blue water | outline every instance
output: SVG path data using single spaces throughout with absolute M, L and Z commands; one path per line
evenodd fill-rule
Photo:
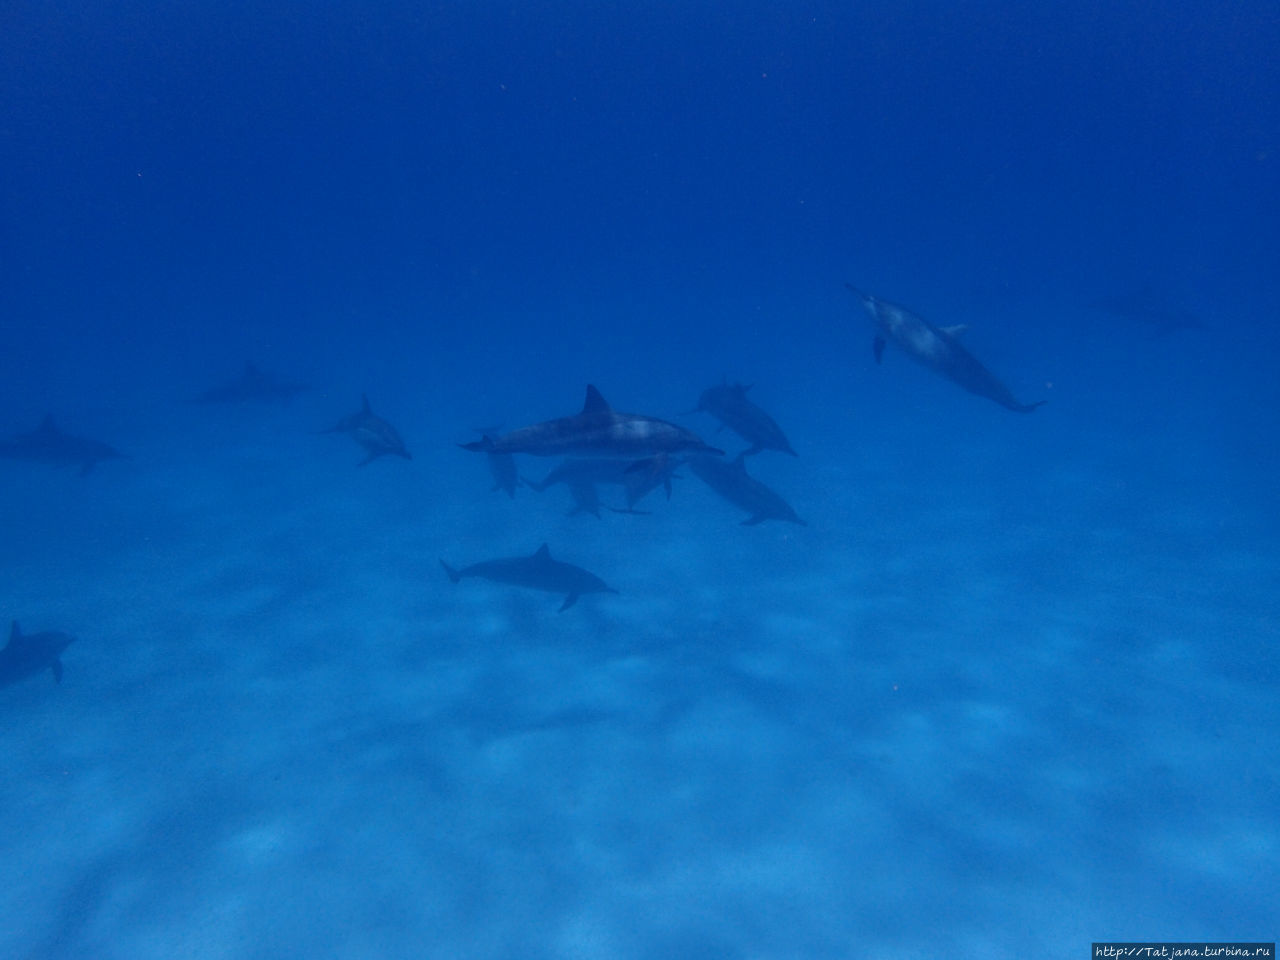
M 0 689 L 0 957 L 117 959 L 314 957 L 625 958 L 1085 957 L 1091 940 L 1275 940 L 1280 660 L 1280 377 L 1280 10 L 1270 3 L 583 3 L 17 3 L 0 15 L 0 436 L 31 432 L 43 417 L 127 453 L 90 471 L 0 458 L 0 617 L 75 634 L 60 685 L 47 672 Z M 749 525 L 686 469 L 638 515 L 569 516 L 566 490 L 493 492 L 484 457 L 458 449 L 482 426 L 515 427 L 577 412 L 590 382 L 617 408 L 676 421 L 734 454 L 746 444 L 691 407 L 722 379 L 748 382 L 800 455 L 757 454 L 750 468 L 808 522 Z M 1026 416 L 971 395 L 889 347 L 880 365 L 847 281 L 947 326 L 1024 401 L 1049 401 Z M 532 553 L 541 543 L 619 589 L 557 613 L 561 597 L 478 580 L 451 585 L 438 566 Z M 363 391 L 414 453 L 359 468 L 356 444 L 317 432 L 357 409 Z M 192 404 L 248 362 L 311 388 L 286 403 Z M 522 457 L 520 471 L 538 478 L 555 462 Z

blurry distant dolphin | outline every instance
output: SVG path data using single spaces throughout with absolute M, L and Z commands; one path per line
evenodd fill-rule
M 285 381 L 263 372 L 253 362 L 246 362 L 244 372 L 233 381 L 207 390 L 196 398 L 197 403 L 239 403 L 252 401 L 265 402 L 277 402 L 287 400 L 309 388 L 304 385 Z
M 1205 329 L 1205 324 L 1198 315 L 1188 310 L 1175 308 L 1162 301 L 1150 285 L 1135 293 L 1101 298 L 1089 304 L 1092 308 L 1146 328 L 1153 340 L 1184 331 Z
M 505 491 L 510 498 L 514 498 L 520 482 L 517 466 L 513 454 L 489 452 L 487 458 L 491 477 L 494 483 L 490 492 Z M 500 424 L 490 427 L 472 428 L 483 437 L 492 437 L 500 432 Z
M 564 593 L 566 597 L 559 610 L 563 611 L 574 605 L 582 593 L 618 593 L 598 577 L 579 567 L 552 559 L 545 542 L 533 555 L 480 562 L 459 570 L 451 567 L 441 559 L 441 564 L 453 584 L 467 577 L 478 577 L 498 582 L 556 593 Z
M 752 385 L 732 384 L 725 383 L 719 386 L 714 386 L 703 391 L 694 412 L 703 411 L 710 413 L 752 445 L 745 453 L 751 455 L 766 449 L 773 449 L 795 456 L 797 455 L 782 430 L 772 417 L 746 396 Z
M 559 456 L 637 460 L 663 453 L 698 451 L 720 454 L 724 452 L 707 445 L 694 433 L 675 424 L 651 417 L 614 411 L 594 386 L 588 385 L 584 407 L 579 414 L 523 427 L 498 437 L 485 437 L 480 441 L 461 445 L 464 449 L 489 453 L 523 453 L 538 456 Z
M 540 493 L 556 483 L 564 483 L 570 490 L 576 504 L 569 516 L 585 511 L 600 517 L 596 486 L 600 484 L 621 486 L 625 492 L 626 508 L 615 512 L 638 513 L 634 506 L 653 490 L 660 486 L 664 487 L 670 500 L 672 490 L 671 479 L 679 463 L 665 453 L 633 462 L 596 458 L 567 458 L 554 468 L 540 481 L 523 479 L 524 485 Z
M 755 525 L 770 519 L 786 520 L 803 526 L 807 525 L 783 498 L 765 484 L 749 475 L 745 469 L 745 452 L 728 463 L 719 458 L 697 455 L 688 460 L 689 468 L 714 491 L 726 500 L 748 512 L 750 516 L 741 523 L 745 525 Z
M 96 463 L 103 460 L 122 458 L 126 456 L 105 443 L 64 433 L 55 424 L 51 416 L 47 415 L 36 430 L 16 436 L 13 440 L 0 442 L 0 458 L 30 461 L 56 465 L 79 465 L 81 476 L 87 475 Z
M 76 639 L 70 634 L 52 631 L 23 635 L 16 620 L 12 624 L 8 643 L 0 652 L 0 687 L 7 686 L 51 668 L 55 682 L 61 683 L 64 670 L 59 655 Z
M 846 284 L 863 305 L 875 323 L 877 330 L 873 345 L 876 361 L 880 363 L 887 340 L 891 340 L 916 361 L 956 383 L 971 393 L 990 399 L 1008 409 L 1018 412 L 1030 412 L 1046 401 L 1027 404 L 1020 403 L 1005 385 L 988 370 L 959 342 L 958 337 L 966 328 L 962 326 L 943 328 L 935 326 L 902 307 L 880 299 Z
M 394 455 L 409 459 L 413 459 L 399 434 L 392 425 L 372 412 L 367 395 L 362 395 L 362 409 L 342 419 L 334 426 L 322 432 L 327 433 L 348 433 L 368 454 L 357 466 L 363 466 L 384 455 Z

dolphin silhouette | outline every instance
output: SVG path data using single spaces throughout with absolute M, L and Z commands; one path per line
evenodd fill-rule
M 966 327 L 938 327 L 900 306 L 880 299 L 846 284 L 870 315 L 877 328 L 873 349 L 877 363 L 881 361 L 886 341 L 892 341 L 918 362 L 976 395 L 990 399 L 1008 409 L 1018 412 L 1031 412 L 1046 401 L 1040 401 L 1029 404 L 1020 403 L 1007 387 L 976 359 L 957 339 Z

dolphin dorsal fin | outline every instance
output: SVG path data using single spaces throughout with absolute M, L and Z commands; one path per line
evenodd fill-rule
M 362 394 L 362 414 L 371 415 L 371 408 L 366 394 Z
M 938 328 L 948 335 L 953 337 L 957 337 L 968 331 L 969 327 L 966 323 L 948 326 Z
M 8 643 L 11 645 L 21 638 L 21 631 L 17 620 L 13 620 L 11 624 L 11 630 Z
M 586 391 L 586 397 L 582 413 L 585 414 L 601 414 L 610 412 L 611 408 L 594 385 L 588 384 Z
M 550 560 L 551 558 L 548 545 L 544 542 L 534 554 L 534 558 L 540 560 Z

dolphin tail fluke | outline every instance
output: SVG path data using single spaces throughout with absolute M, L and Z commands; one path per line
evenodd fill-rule
M 456 584 L 460 581 L 461 575 L 458 571 L 451 567 L 442 559 L 440 559 L 440 563 L 447 575 L 451 583 Z

